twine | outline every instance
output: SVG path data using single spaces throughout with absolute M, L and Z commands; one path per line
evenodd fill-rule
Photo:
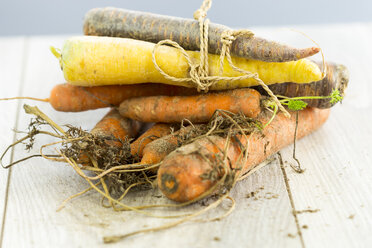
M 226 30 L 221 35 L 221 40 L 222 46 L 219 60 L 220 66 L 219 76 L 209 76 L 208 51 L 208 42 L 209 20 L 206 18 L 207 12 L 210 8 L 212 4 L 212 0 L 204 0 L 200 8 L 194 12 L 194 19 L 199 22 L 200 40 L 200 58 L 199 63 L 194 63 L 185 50 L 178 43 L 168 39 L 158 42 L 154 47 L 152 54 L 152 61 L 155 67 L 161 75 L 162 75 L 167 79 L 176 82 L 184 82 L 192 84 L 196 87 L 198 91 L 208 92 L 209 88 L 219 81 L 228 81 L 232 82 L 251 78 L 255 80 L 258 84 L 262 86 L 279 108 L 288 118 L 290 115 L 267 85 L 260 79 L 257 73 L 252 73 L 237 67 L 233 63 L 231 58 L 230 49 L 232 43 L 238 36 L 245 36 L 251 39 L 255 34 L 249 30 Z M 169 45 L 179 50 L 186 59 L 190 69 L 189 73 L 189 77 L 183 78 L 179 78 L 171 76 L 162 70 L 157 63 L 155 56 L 156 49 L 162 45 Z M 226 77 L 222 77 L 225 56 L 232 69 L 243 74 L 242 76 Z

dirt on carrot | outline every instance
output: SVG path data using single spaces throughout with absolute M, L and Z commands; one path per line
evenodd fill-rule
M 244 132 L 240 133 L 236 133 L 239 129 L 225 138 L 214 135 L 204 138 L 198 139 L 193 143 L 183 146 L 170 154 L 163 160 L 158 172 L 158 184 L 163 193 L 170 199 L 180 202 L 185 202 L 204 197 L 212 192 L 218 183 L 221 188 L 229 190 L 236 182 L 238 178 L 246 173 L 256 165 L 262 162 L 269 156 L 277 152 L 282 148 L 293 142 L 293 131 L 297 122 L 295 117 L 287 118 L 280 112 L 275 118 L 272 123 L 260 132 L 254 132 L 249 135 Z M 318 128 L 326 121 L 329 114 L 329 110 L 323 110 L 308 108 L 299 112 L 299 118 L 300 122 L 298 128 L 297 138 L 300 138 L 314 131 Z M 265 123 L 269 120 L 264 114 L 259 119 Z
M 119 110 L 121 115 L 136 120 L 146 122 L 180 123 L 183 120 L 188 120 L 193 123 L 199 123 L 208 122 L 216 111 L 219 109 L 225 110 L 235 114 L 242 113 L 248 117 L 254 118 L 261 112 L 261 95 L 255 90 L 248 88 L 227 91 L 210 93 L 201 95 L 191 96 L 176 96 L 172 97 L 160 96 L 135 98 L 126 100 L 121 103 Z
M 144 147 L 142 156 L 140 164 L 144 164 L 151 165 L 159 163 L 171 152 L 189 140 L 196 137 L 201 135 L 206 132 L 205 125 L 190 125 L 185 127 L 181 125 L 180 130 L 151 142 Z
M 142 124 L 140 122 L 121 116 L 117 109 L 113 108 L 97 123 L 91 131 L 92 134 L 98 136 L 107 137 L 113 139 L 120 140 L 131 139 L 136 138 L 141 128 Z M 117 144 L 115 143 L 109 143 L 112 144 Z
M 123 101 L 130 98 L 161 95 L 167 96 L 182 95 L 193 95 L 197 94 L 197 89 L 189 88 L 184 87 L 150 83 L 144 83 L 146 84 L 134 85 L 113 85 L 89 87 L 76 86 L 68 84 L 59 84 L 54 87 L 51 92 L 48 100 L 54 109 L 58 111 L 69 112 L 77 112 L 101 108 L 117 106 Z
M 141 159 L 143 155 L 143 151 L 147 144 L 148 144 L 155 140 L 163 137 L 172 133 L 177 127 L 177 125 L 168 124 L 162 123 L 156 123 L 155 125 L 150 128 L 139 137 L 133 142 L 131 144 L 131 155 L 136 156 Z
M 13 144 L 9 146 L 1 156 L 1 161 L 9 149 L 18 144 L 24 144 L 25 149 L 29 151 L 33 148 L 37 135 L 42 134 L 52 136 L 58 141 L 43 145 L 39 154 L 34 155 L 21 159 L 3 167 L 8 168 L 25 160 L 35 157 L 41 157 L 53 161 L 66 161 L 64 156 L 78 163 L 82 163 L 81 168 L 84 170 L 93 172 L 99 174 L 121 165 L 130 165 L 134 163 L 135 159 L 131 154 L 130 139 L 137 134 L 140 126 L 134 121 L 121 117 L 115 109 L 110 110 L 108 114 L 99 122 L 91 132 L 70 125 L 60 126 L 53 121 L 36 107 L 32 107 L 28 105 L 24 105 L 26 113 L 33 114 L 37 118 L 32 118 L 29 124 L 27 134 Z M 104 178 L 104 183 L 108 193 L 117 197 L 135 184 L 137 188 L 143 189 L 151 187 L 149 183 L 149 178 L 154 178 L 154 173 L 147 171 L 141 172 L 139 171 L 115 171 L 115 173 L 107 173 Z M 54 147 L 59 144 L 58 154 L 45 154 L 45 150 L 50 150 L 49 147 Z M 113 122 L 117 125 L 111 126 L 106 123 Z M 52 131 L 47 131 L 49 127 Z

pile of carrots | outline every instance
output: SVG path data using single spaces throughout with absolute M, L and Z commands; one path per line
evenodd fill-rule
M 110 111 L 96 125 L 90 133 L 100 136 L 112 136 L 109 145 L 120 146 L 122 140 L 130 140 L 130 153 L 140 164 L 149 166 L 160 164 L 152 170 L 157 174 L 157 185 L 168 198 L 180 202 L 192 201 L 201 197 L 215 187 L 217 183 L 228 176 L 237 179 L 273 154 L 293 142 L 295 129 L 297 124 L 297 139 L 307 135 L 321 126 L 326 121 L 333 103 L 328 96 L 336 89 L 342 96 L 348 82 L 347 70 L 344 66 L 332 63 L 326 63 L 325 77 L 319 65 L 306 58 L 320 52 L 318 47 L 299 49 L 257 37 L 237 37 L 231 44 L 232 61 L 238 67 L 256 74 L 285 104 L 289 98 L 300 99 L 307 103 L 307 108 L 295 112 L 290 110 L 291 118 L 279 111 L 272 120 L 272 105 L 267 104 L 270 100 L 265 91 L 251 78 L 235 81 L 221 80 L 212 85 L 208 92 L 199 92 L 191 81 L 175 81 L 165 77 L 158 71 L 153 62 L 153 55 L 159 67 L 169 75 L 178 78 L 189 78 L 189 63 L 180 50 L 167 46 L 154 47 L 157 42 L 167 39 L 175 41 L 186 50 L 191 61 L 200 60 L 199 28 L 198 21 L 113 8 L 91 9 L 86 15 L 84 22 L 84 36 L 74 37 L 67 40 L 60 51 L 53 47 L 52 52 L 58 59 L 67 83 L 54 86 L 49 99 L 50 104 L 58 111 L 75 112 L 110 107 Z M 221 71 L 218 60 L 222 45 L 220 39 L 221 33 L 230 29 L 222 25 L 209 24 L 209 76 L 231 77 L 242 76 L 226 63 Z M 239 125 L 232 125 L 227 135 L 208 135 L 208 129 L 203 134 L 194 130 L 201 130 L 215 118 L 234 119 L 235 115 L 242 116 L 251 123 L 255 123 L 260 128 L 248 131 L 239 130 Z M 180 137 L 186 137 L 189 142 L 181 144 Z

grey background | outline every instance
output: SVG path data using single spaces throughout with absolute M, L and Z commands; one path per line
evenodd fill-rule
M 0 36 L 21 35 L 64 34 L 81 33 L 83 16 L 90 8 L 112 6 L 130 9 L 184 17 L 192 17 L 192 13 L 201 5 L 202 0 L 106 0 L 0 0 Z M 234 27 L 269 26 L 284 26 L 309 24 L 372 21 L 372 0 L 285 0 L 214 0 L 212 8 L 208 13 L 208 17 L 214 22 Z

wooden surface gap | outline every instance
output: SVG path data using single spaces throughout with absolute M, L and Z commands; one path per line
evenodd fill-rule
M 7 170 L 9 170 L 7 177 L 7 181 L 6 185 L 4 201 L 4 207 L 2 220 L 0 234 L 0 248 L 2 248 L 3 238 L 6 220 L 7 207 L 10 183 L 12 172 L 12 167 L 11 167 Z M 18 92 L 18 96 L 21 96 L 23 92 L 23 88 L 25 76 L 26 67 L 28 55 L 28 39 L 26 36 L 24 39 L 23 48 L 23 52 L 21 68 L 20 86 Z M 15 122 L 14 126 L 14 130 L 12 142 L 16 142 L 17 138 L 17 134 L 16 131 L 18 128 L 19 119 L 21 108 L 22 101 L 18 101 L 17 105 Z M 12 163 L 14 160 L 14 147 L 12 147 L 10 152 L 11 152 L 9 163 Z
M 278 158 L 280 166 L 281 171 L 283 176 L 283 178 L 288 195 L 291 207 L 292 207 L 292 213 L 294 217 L 297 230 L 297 233 L 300 239 L 302 248 L 305 248 L 305 245 L 299 221 L 297 214 L 297 210 L 296 210 L 292 194 L 289 183 L 288 184 L 288 179 L 284 166 L 283 160 L 280 152 L 278 152 Z

